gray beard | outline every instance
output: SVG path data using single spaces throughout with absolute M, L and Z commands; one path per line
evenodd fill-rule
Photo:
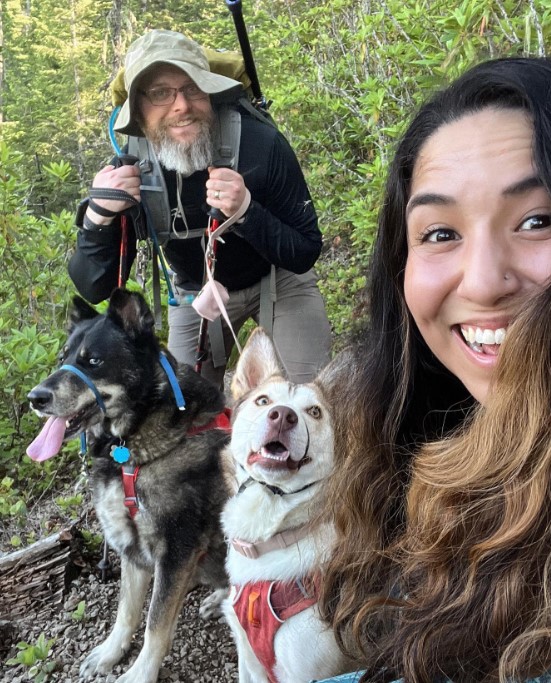
M 167 170 L 173 170 L 185 177 L 189 176 L 198 171 L 204 170 L 212 165 L 213 155 L 213 148 L 210 124 L 207 122 L 203 122 L 198 136 L 191 142 L 176 142 L 162 129 L 148 136 L 159 161 Z

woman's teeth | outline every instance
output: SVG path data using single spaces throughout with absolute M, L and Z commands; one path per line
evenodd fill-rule
M 487 346 L 501 345 L 506 337 L 506 328 L 499 328 L 495 330 L 489 329 L 484 329 L 477 327 L 461 327 L 461 332 L 465 340 L 472 349 L 476 351 L 482 351 L 480 345 L 489 345 Z

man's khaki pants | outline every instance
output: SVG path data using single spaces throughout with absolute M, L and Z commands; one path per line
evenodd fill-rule
M 301 276 L 279 268 L 275 270 L 275 299 L 273 306 L 272 337 L 278 353 L 290 380 L 296 383 L 310 382 L 330 358 L 331 332 L 323 300 L 317 286 L 315 273 L 311 270 Z M 169 306 L 168 317 L 169 329 L 168 348 L 178 361 L 195 366 L 200 322 L 200 318 L 191 304 L 196 292 L 174 287 L 181 305 L 175 307 Z M 262 318 L 260 307 L 261 295 L 261 282 L 248 288 L 231 292 L 226 309 L 236 334 L 250 317 L 259 325 Z M 224 346 L 221 355 L 215 341 L 209 345 L 207 358 L 203 361 L 201 374 L 222 388 L 225 369 L 225 358 L 229 358 L 234 342 L 230 331 L 222 320 L 222 337 L 218 346 Z M 211 332 L 215 333 L 214 323 L 208 324 L 214 328 Z M 215 358 L 213 363 L 213 349 Z

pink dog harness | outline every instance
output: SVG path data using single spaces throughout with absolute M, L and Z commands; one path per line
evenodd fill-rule
M 233 607 L 237 617 L 247 636 L 250 645 L 259 661 L 267 672 L 270 683 L 277 683 L 274 671 L 275 663 L 274 638 L 284 621 L 314 605 L 318 600 L 317 578 L 305 577 L 291 582 L 273 581 L 260 581 L 242 586 L 232 586 Z

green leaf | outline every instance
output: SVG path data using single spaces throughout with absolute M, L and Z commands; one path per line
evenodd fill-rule
M 82 621 L 84 617 L 85 613 L 86 603 L 85 601 L 80 601 L 77 606 L 77 607 L 71 614 L 71 618 L 76 621 Z

